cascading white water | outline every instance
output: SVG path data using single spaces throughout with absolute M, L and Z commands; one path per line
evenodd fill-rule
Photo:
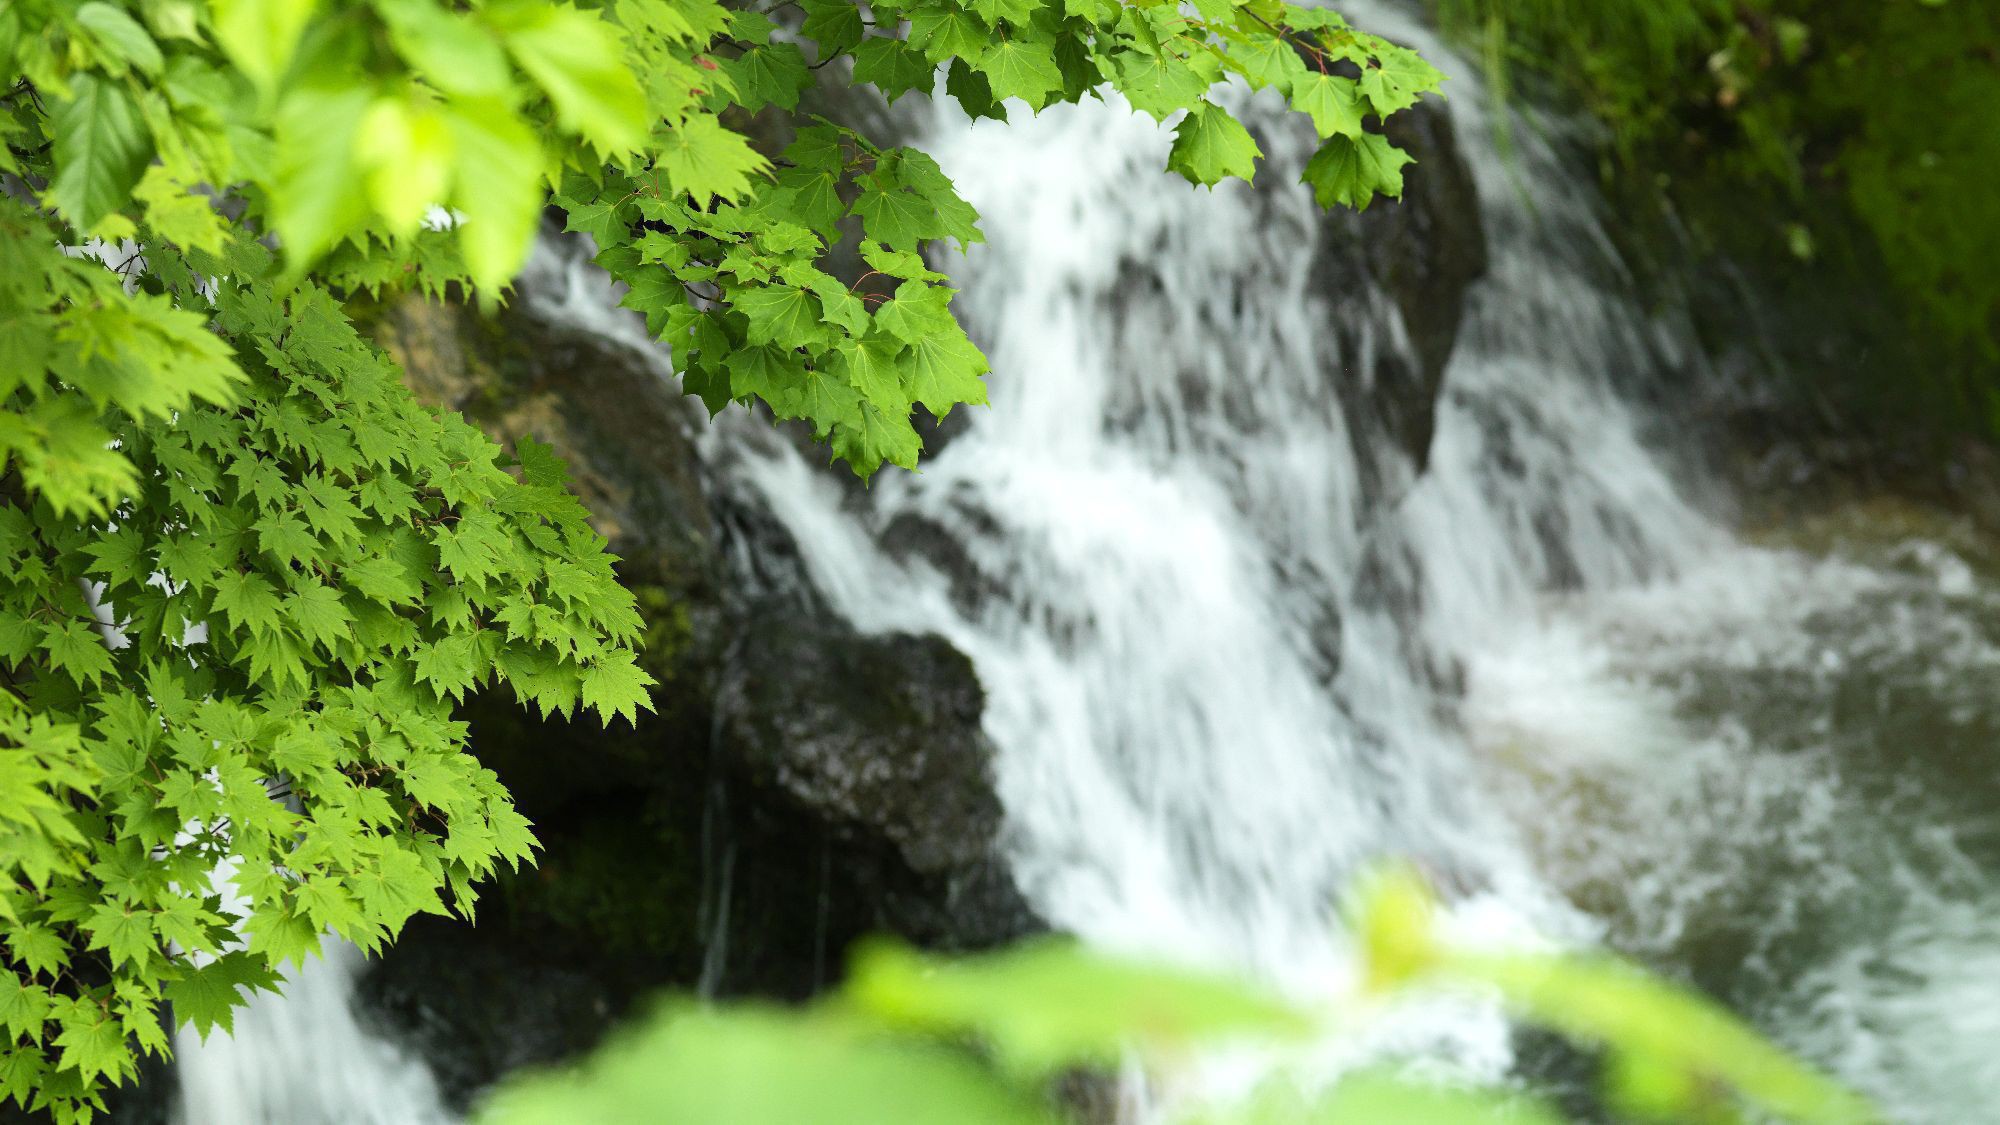
M 1490 235 L 1491 276 L 1476 288 L 1446 381 L 1430 468 L 1423 475 L 1390 437 L 1343 407 L 1342 380 L 1371 380 L 1370 356 L 1409 349 L 1393 300 L 1382 291 L 1317 292 L 1310 267 L 1318 239 L 1342 237 L 1300 187 L 1256 196 L 1240 183 L 1203 193 L 1160 173 L 1171 133 L 1118 105 L 1057 108 L 1030 120 L 943 129 L 927 143 L 980 210 L 990 246 L 955 268 L 967 317 L 990 349 L 992 408 L 914 476 L 889 476 L 858 506 L 781 443 L 719 433 L 716 455 L 795 531 L 817 584 L 864 629 L 939 631 L 971 656 L 985 684 L 1014 866 L 1025 891 L 1053 922 L 1097 941 L 1250 967 L 1299 989 L 1325 989 L 1346 970 L 1331 912 L 1340 890 L 1373 859 L 1410 857 L 1464 893 L 1469 912 L 1547 930 L 1577 924 L 1535 872 L 1511 825 L 1473 783 L 1477 766 L 1437 670 L 1465 662 L 1506 623 L 1533 615 L 1557 580 L 1604 589 L 1665 572 L 1723 538 L 1683 503 L 1610 386 L 1642 322 L 1597 280 L 1607 264 L 1590 201 L 1531 137 L 1511 170 L 1492 149 L 1477 88 L 1459 81 L 1451 92 Z M 954 597 L 952 578 L 898 551 L 897 530 L 915 520 L 943 530 L 977 573 L 978 599 Z M 1490 1071 L 1508 1060 L 1505 1024 L 1460 1014 L 1426 1027 L 1439 1049 Z M 1308 132 L 1253 100 L 1273 180 L 1293 180 L 1310 151 Z M 1355 17 L 1416 41 L 1428 57 L 1450 59 L 1439 44 L 1386 11 Z M 1362 344 L 1345 362 L 1335 337 L 1345 326 Z
M 190 1030 L 177 1034 L 179 1091 L 177 1125 L 442 1125 L 455 1119 L 445 1109 L 428 1065 L 361 1026 L 354 1010 L 354 978 L 361 968 L 362 954 L 350 944 L 328 940 L 324 954 L 287 975 L 282 996 L 259 995 L 235 1015 L 232 1032 L 214 1031 L 204 1043 Z
M 1844 727 L 1831 704 L 1862 667 L 1974 726 L 1994 708 L 1950 696 L 1950 678 L 2000 667 L 2000 644 L 1974 624 L 2000 604 L 1985 580 L 1935 543 L 1824 556 L 1742 544 L 1692 503 L 1621 391 L 1661 355 L 1692 353 L 1683 333 L 1651 322 L 1625 296 L 1589 190 L 1531 128 L 1503 159 L 1478 85 L 1441 44 L 1398 12 L 1368 6 L 1355 21 L 1413 44 L 1452 74 L 1450 112 L 1479 193 L 1491 267 L 1472 290 L 1445 378 L 1426 470 L 1344 394 L 1410 352 L 1409 332 L 1383 291 L 1321 292 L 1311 255 L 1358 252 L 1300 189 L 1195 191 L 1160 171 L 1171 134 L 1119 105 L 1064 107 L 1002 126 L 942 116 L 925 143 L 981 211 L 989 245 L 953 266 L 965 314 L 993 360 L 992 404 L 914 476 L 885 472 L 864 498 L 814 467 L 761 423 L 725 416 L 703 442 L 722 485 L 758 498 L 791 530 L 829 603 L 865 630 L 938 631 L 971 656 L 986 687 L 1010 857 L 1025 893 L 1055 923 L 1099 942 L 1244 967 L 1308 996 L 1337 985 L 1348 971 L 1331 905 L 1353 874 L 1381 857 L 1414 858 L 1450 889 L 1465 927 L 1608 940 L 1670 968 L 1734 957 L 1727 996 L 1783 1038 L 1878 1094 L 1901 1121 L 1958 1121 L 2000 1092 L 1995 1063 L 1972 1054 L 2000 1000 L 1999 891 L 1966 870 L 1963 832 L 1919 792 L 1889 824 L 1871 781 L 1905 745 L 1881 723 Z M 242 1016 L 233 1047 L 181 1048 L 186 1122 L 432 1121 L 438 1112 L 426 1078 L 355 1028 L 341 963 Z M 1418 1013 L 1391 1030 L 1394 1048 L 1492 1075 L 1511 1065 L 1510 1033 L 1494 1013 L 1460 1008 Z M 637 322 L 611 309 L 602 280 L 544 256 L 525 289 L 540 314 L 644 349 Z M 1309 151 L 1300 127 L 1252 101 L 1273 180 L 1290 181 Z M 914 526 L 953 546 L 948 566 L 909 546 Z M 1953 999 L 1976 987 L 1990 1001 L 1969 1013 Z
M 1030 121 L 942 125 L 926 143 L 981 211 L 990 245 L 953 267 L 966 313 L 993 360 L 992 407 L 914 476 L 890 475 L 858 503 L 787 447 L 740 426 L 712 438 L 711 452 L 793 529 L 817 584 L 862 628 L 941 632 L 972 657 L 986 686 L 1016 875 L 1051 921 L 1098 941 L 1241 965 L 1310 993 L 1343 972 L 1328 907 L 1343 882 L 1376 857 L 1413 857 L 1457 891 L 1470 925 L 1604 939 L 1715 988 L 1781 1038 L 1875 1094 L 1898 1120 L 1951 1122 L 2000 1093 L 2000 1067 L 1977 1053 L 2000 983 L 1976 972 L 2000 957 L 1991 882 L 1970 881 L 1959 837 L 1988 830 L 1912 797 L 1886 817 L 1855 776 L 1893 772 L 1904 745 L 1889 714 L 1856 716 L 1850 731 L 1824 713 L 1861 663 L 1974 729 L 2000 709 L 1943 690 L 1954 676 L 1976 684 L 2000 663 L 2000 645 L 1973 624 L 1997 599 L 1954 553 L 1927 542 L 1905 543 L 1924 565 L 1747 546 L 1699 509 L 1620 390 L 1696 350 L 1686 328 L 1647 316 L 1626 293 L 1591 190 L 1534 129 L 1516 129 L 1504 158 L 1470 69 L 1401 13 L 1368 6 L 1354 19 L 1410 43 L 1453 74 L 1451 116 L 1479 191 L 1491 269 L 1472 290 L 1421 476 L 1382 428 L 1342 407 L 1338 384 L 1375 379 L 1371 360 L 1409 345 L 1385 293 L 1316 291 L 1306 262 L 1340 224 L 1318 219 L 1302 189 L 1260 198 L 1238 183 L 1201 193 L 1160 175 L 1169 134 L 1119 106 L 1058 107 Z M 1491 1073 L 1507 1064 L 1510 1043 L 1491 1015 L 1457 1009 L 1407 1029 L 1403 1044 Z M 1308 138 L 1251 105 L 1274 179 L 1295 176 Z M 944 532 L 959 556 L 941 570 L 897 542 L 914 520 Z M 1784 684 L 1714 701 L 1701 684 L 1753 670 Z M 1343 365 L 1328 341 L 1341 326 L 1361 342 Z M 1981 1005 L 1954 999 L 1975 980 Z

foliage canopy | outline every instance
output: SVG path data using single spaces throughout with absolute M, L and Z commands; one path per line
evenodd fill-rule
M 743 131 L 749 112 L 793 112 L 818 68 L 850 55 L 852 78 L 892 99 L 938 86 L 976 117 L 1082 99 L 1108 86 L 1176 130 L 1170 165 L 1197 184 L 1253 175 L 1259 146 L 1211 90 L 1233 77 L 1283 96 L 1324 140 L 1306 176 L 1320 200 L 1355 205 L 1400 192 L 1403 157 L 1367 124 L 1412 105 L 1440 76 L 1409 51 L 1351 28 L 1332 11 L 1267 0 L 874 0 L 798 0 L 799 26 L 709 0 L 470 0 L 14 0 L 0 12 L 0 694 L 0 1092 L 63 1120 L 87 1120 L 142 1053 L 169 1049 L 160 1006 L 205 1033 L 331 932 L 373 949 L 418 911 L 472 911 L 480 878 L 531 855 L 532 834 L 492 775 L 469 756 L 452 707 L 469 690 L 504 682 L 525 705 L 635 719 L 651 684 L 632 653 L 643 626 L 550 450 L 526 441 L 508 455 L 459 418 L 422 409 L 343 311 L 349 299 L 402 290 L 498 298 L 523 262 L 545 206 L 559 206 L 671 351 L 688 389 L 715 410 L 741 400 L 808 423 L 857 474 L 915 462 L 922 443 L 911 417 L 983 401 L 986 363 L 950 313 L 951 291 L 921 256 L 930 243 L 978 241 L 977 217 L 931 158 L 824 120 L 807 121 L 781 153 L 762 152 Z M 849 283 L 828 264 L 844 243 L 873 271 Z

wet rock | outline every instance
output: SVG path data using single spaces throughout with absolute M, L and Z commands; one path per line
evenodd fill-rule
M 475 752 L 504 779 L 545 847 L 537 867 L 500 879 L 479 904 L 478 924 L 419 918 L 360 984 L 372 1018 L 431 1058 L 447 1095 L 462 1105 L 508 1071 L 585 1051 L 636 1004 L 665 989 L 802 998 L 837 980 L 851 943 L 885 930 L 936 948 L 981 948 L 1038 927 L 996 851 L 1001 816 L 980 719 L 985 697 L 969 661 L 939 637 L 859 636 L 806 585 L 790 535 L 749 498 L 726 494 L 709 481 L 694 447 L 700 418 L 645 355 L 511 311 L 492 322 L 464 309 L 412 301 L 378 313 L 374 331 L 406 364 L 421 396 L 464 412 L 505 443 L 529 435 L 557 446 L 648 619 L 647 667 L 660 681 L 657 713 L 607 731 L 590 721 L 537 720 L 504 698 L 470 700 L 463 711 Z
M 1405 173 L 1405 194 L 1400 201 L 1379 200 L 1363 212 L 1330 211 L 1324 218 L 1312 265 L 1315 288 L 1337 303 L 1378 285 L 1398 312 L 1407 339 L 1374 350 L 1369 364 L 1344 363 L 1340 388 L 1350 410 L 1388 432 L 1420 473 L 1427 462 L 1444 371 L 1457 339 L 1467 290 L 1487 269 L 1487 249 L 1475 181 L 1460 154 L 1449 115 L 1427 102 L 1388 120 L 1384 132 L 1416 159 Z M 1361 345 L 1352 332 L 1343 331 L 1343 351 L 1352 355 Z
M 547 323 L 516 307 L 488 319 L 459 306 L 409 298 L 386 309 L 371 323 L 378 340 L 403 363 L 409 385 L 426 401 L 460 412 L 506 446 L 526 435 L 557 447 L 569 465 L 574 489 L 624 562 L 620 574 L 629 582 L 666 585 L 694 596 L 711 597 L 721 581 L 716 521 L 694 443 L 700 412 L 651 358 L 581 331 Z
M 992 745 L 979 726 L 985 698 L 969 660 L 939 636 L 861 636 L 781 607 L 752 615 L 739 635 L 717 701 L 718 742 L 758 806 L 781 819 L 816 821 L 830 846 L 877 856 L 881 861 L 852 871 L 860 904 L 882 927 L 945 947 L 980 947 L 1018 936 L 1031 927 L 1030 915 L 994 850 L 1003 814 L 991 780 Z

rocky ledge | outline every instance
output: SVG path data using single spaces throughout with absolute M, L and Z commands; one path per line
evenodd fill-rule
M 500 882 L 479 905 L 477 925 L 423 917 L 372 970 L 361 990 L 386 1027 L 431 1057 L 448 1092 L 462 1102 L 508 1069 L 562 1058 L 587 1047 L 638 1001 L 666 989 L 802 998 L 837 978 L 850 943 L 882 931 L 937 948 L 982 948 L 1039 928 L 995 848 L 1002 814 L 991 783 L 992 746 L 980 726 L 985 696 L 969 661 L 938 636 L 862 636 L 826 608 L 786 561 L 795 549 L 773 523 L 712 487 L 696 449 L 700 417 L 649 357 L 610 340 L 510 310 L 490 319 L 460 307 L 410 300 L 378 312 L 373 327 L 423 398 L 463 413 L 505 444 L 527 435 L 556 445 L 646 611 L 658 713 L 607 731 L 590 722 L 538 721 L 503 699 L 475 700 L 466 709 L 475 752 L 504 778 L 544 845 L 540 864 Z

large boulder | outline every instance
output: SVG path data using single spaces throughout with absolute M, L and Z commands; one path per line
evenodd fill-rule
M 649 352 L 536 316 L 530 303 L 490 318 L 464 308 L 410 300 L 377 312 L 372 325 L 425 399 L 462 411 L 504 443 L 527 435 L 556 446 L 645 610 L 657 713 L 607 731 L 590 721 L 536 720 L 504 698 L 473 699 L 464 710 L 475 753 L 502 776 L 544 845 L 537 867 L 502 879 L 479 904 L 478 925 L 430 917 L 416 920 L 361 984 L 383 1025 L 429 1054 L 448 1093 L 462 1101 L 509 1070 L 583 1051 L 639 1000 L 665 989 L 802 998 L 838 979 L 849 944 L 878 931 L 941 948 L 979 948 L 1037 928 L 995 848 L 1001 820 L 981 718 L 985 697 L 969 661 L 939 637 L 861 635 L 825 607 L 795 565 L 796 547 L 776 521 L 711 483 L 697 453 L 701 417 Z
M 1324 215 L 1313 254 L 1313 286 L 1332 303 L 1353 302 L 1356 295 L 1374 290 L 1387 296 L 1404 330 L 1403 346 L 1370 349 L 1371 363 L 1341 362 L 1337 386 L 1351 418 L 1387 432 L 1419 473 L 1426 467 L 1446 365 L 1456 344 L 1468 289 L 1487 269 L 1487 247 L 1476 183 L 1461 154 L 1449 114 L 1429 101 L 1388 119 L 1384 133 L 1416 160 L 1406 171 L 1404 196 L 1396 202 L 1378 201 L 1363 211 L 1333 210 Z M 1342 354 L 1351 359 L 1363 348 L 1352 325 L 1339 323 Z
M 939 636 L 860 636 L 781 605 L 751 616 L 738 636 L 717 697 L 717 739 L 761 825 L 755 837 L 795 841 L 810 852 L 868 854 L 879 859 L 840 873 L 841 913 L 861 928 L 886 929 L 945 947 L 985 946 L 1022 934 L 1029 914 L 993 846 L 1003 814 L 991 784 L 992 746 L 979 726 L 985 697 L 968 659 Z

